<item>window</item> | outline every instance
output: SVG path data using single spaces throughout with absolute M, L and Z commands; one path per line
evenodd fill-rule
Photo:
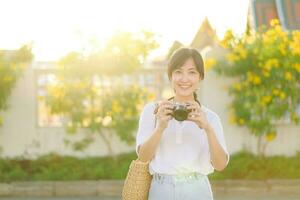
M 57 81 L 57 80 L 54 73 L 37 73 L 36 79 L 37 89 L 37 109 L 38 127 L 61 127 L 62 125 L 62 116 L 53 114 L 52 115 L 48 106 L 46 105 L 44 97 L 46 96 L 47 92 L 46 88 L 49 83 L 53 83 Z

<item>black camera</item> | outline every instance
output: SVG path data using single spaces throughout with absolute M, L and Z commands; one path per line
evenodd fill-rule
M 188 114 L 192 111 L 191 109 L 187 109 L 187 106 L 190 104 L 180 103 L 174 103 L 173 110 L 172 114 L 171 115 L 178 121 L 183 121 L 187 119 L 188 118 Z

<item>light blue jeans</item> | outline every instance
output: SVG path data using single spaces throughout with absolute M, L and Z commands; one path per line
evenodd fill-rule
M 161 174 L 155 173 L 157 174 L 153 174 L 153 178 L 151 184 L 149 192 L 148 200 L 213 200 L 213 196 L 210 183 L 207 176 L 197 173 L 193 173 L 181 175 L 171 175 Z

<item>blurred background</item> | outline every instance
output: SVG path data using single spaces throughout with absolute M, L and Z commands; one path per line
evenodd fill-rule
M 183 46 L 197 48 L 204 58 L 206 75 L 197 92 L 202 104 L 219 114 L 222 121 L 227 146 L 232 158 L 224 171 L 209 175 L 217 199 L 299 199 L 300 177 L 300 0 L 233 0 L 227 1 L 215 0 L 205 1 L 187 0 L 183 2 L 173 1 L 113 0 L 109 1 L 83 0 L 71 1 L 1 0 L 0 13 L 1 34 L 0 41 L 0 197 L 19 199 L 25 196 L 39 196 L 39 200 L 47 196 L 66 196 L 70 199 L 81 196 L 86 199 L 94 199 L 90 196 L 109 196 L 113 199 L 118 199 L 131 160 L 136 158 L 135 141 L 139 115 L 146 102 L 172 97 L 173 91 L 170 86 L 166 71 L 168 59 L 175 50 Z M 59 191 L 64 183 L 74 189 Z M 39 183 L 47 181 L 46 186 Z

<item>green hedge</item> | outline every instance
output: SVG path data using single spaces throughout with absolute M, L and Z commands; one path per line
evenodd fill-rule
M 35 160 L 27 160 L 19 158 L 11 159 L 0 159 L 0 182 L 21 181 L 52 180 L 88 180 L 111 179 L 124 179 L 126 175 L 131 160 L 136 158 L 135 152 L 119 155 L 116 161 L 108 157 L 92 157 L 81 159 L 73 157 L 65 156 L 64 157 L 53 154 L 47 155 Z M 244 152 L 243 152 L 232 155 L 229 164 L 225 170 L 221 172 L 216 172 L 210 175 L 210 180 L 235 179 L 300 179 L 300 151 L 296 156 L 292 157 L 276 156 L 264 158 L 259 158 L 251 154 Z
M 278 156 L 264 157 L 258 157 L 246 152 L 241 152 L 231 156 L 229 164 L 224 171 L 220 172 L 216 172 L 210 175 L 211 180 L 215 179 L 219 180 L 226 179 L 253 179 L 257 180 L 274 179 L 300 179 L 300 151 L 293 157 Z

